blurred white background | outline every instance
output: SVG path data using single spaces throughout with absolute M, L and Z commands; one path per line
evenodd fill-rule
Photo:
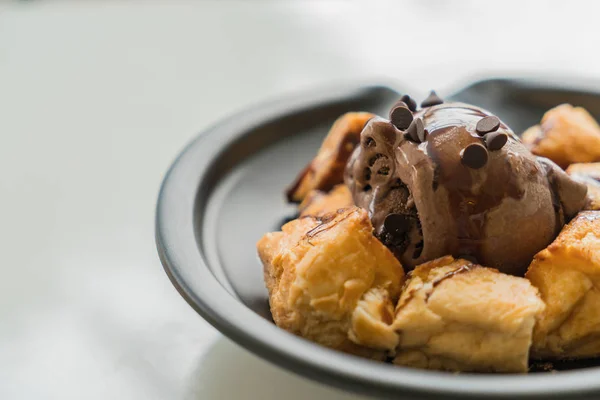
M 588 1 L 426 1 L 161 1 L 33 1 L 0 3 L 0 250 L 0 399 L 349 399 L 357 397 L 307 381 L 264 362 L 231 343 L 199 317 L 179 296 L 163 272 L 154 247 L 154 207 L 161 178 L 178 151 L 198 132 L 238 109 L 296 90 L 342 81 L 392 79 L 419 99 L 433 87 L 443 96 L 475 77 L 517 75 L 576 78 L 580 84 L 598 87 L 600 64 L 598 21 L 600 2 Z

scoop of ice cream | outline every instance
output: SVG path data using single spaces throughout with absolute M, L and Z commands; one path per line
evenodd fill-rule
M 508 126 L 486 110 L 463 103 L 441 103 L 437 99 L 419 112 L 401 102 L 390 113 L 391 121 L 378 117 L 371 119 L 362 131 L 360 143 L 347 164 L 345 180 L 357 205 L 368 210 L 377 237 L 390 248 L 407 269 L 447 254 L 470 259 L 510 274 L 522 274 L 536 253 L 552 242 L 564 224 L 583 207 L 587 190 L 585 186 L 572 180 L 554 163 L 544 158 L 534 156 L 521 142 Z

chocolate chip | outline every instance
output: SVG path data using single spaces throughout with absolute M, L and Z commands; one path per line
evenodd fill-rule
M 417 107 L 416 101 L 409 96 L 409 95 L 406 94 L 401 97 L 401 101 L 405 103 L 412 112 L 415 112 Z
M 394 126 L 401 130 L 406 130 L 409 126 L 413 119 L 413 115 L 406 104 L 400 101 L 395 104 L 390 113 L 390 120 Z
M 384 221 L 384 226 L 387 232 L 394 236 L 398 236 L 403 234 L 407 232 L 410 228 L 410 222 L 409 218 L 405 215 L 392 213 L 392 214 L 387 215 Z
M 492 132 L 485 135 L 484 138 L 487 148 L 492 151 L 496 151 L 501 149 L 507 142 L 508 138 L 508 134 L 501 132 Z
M 500 120 L 495 116 L 486 116 L 477 122 L 476 126 L 476 130 L 478 134 L 483 135 L 487 133 L 495 131 L 499 128 L 500 124 Z
M 426 136 L 424 126 L 423 120 L 420 118 L 415 118 L 411 123 L 407 130 L 406 134 L 410 140 L 419 143 L 425 140 Z
M 444 102 L 436 93 L 432 90 L 427 98 L 421 103 L 421 107 L 429 107 L 441 104 Z
M 478 143 L 472 143 L 462 150 L 460 154 L 461 158 L 463 164 L 468 167 L 474 169 L 478 169 L 482 167 L 487 163 L 488 157 L 488 153 L 485 147 Z
M 428 130 L 424 129 L 421 131 L 417 131 L 418 136 L 420 141 L 423 142 L 425 141 L 428 135 Z

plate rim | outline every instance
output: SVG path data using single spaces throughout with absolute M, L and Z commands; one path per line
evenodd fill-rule
M 248 350 L 271 362 L 309 378 L 347 390 L 385 396 L 441 396 L 461 398 L 484 396 L 494 398 L 505 398 L 517 396 L 524 398 L 547 398 L 561 395 L 579 396 L 600 394 L 600 367 L 570 371 L 562 371 L 558 374 L 506 375 L 478 374 L 454 374 L 394 366 L 363 359 L 319 346 L 276 327 L 234 298 L 218 281 L 199 248 L 194 228 L 196 196 L 205 184 L 210 167 L 224 148 L 253 127 L 284 115 L 328 104 L 367 91 L 387 89 L 396 92 L 397 85 L 383 84 L 367 85 L 343 85 L 306 91 L 255 105 L 219 121 L 196 136 L 178 155 L 163 178 L 156 205 L 155 224 L 155 239 L 160 260 L 169 279 L 188 304 L 215 328 Z M 544 83 L 538 80 L 493 78 L 480 80 L 465 86 L 461 91 L 490 81 L 501 80 L 509 83 L 538 86 Z M 548 88 L 569 89 L 563 85 L 548 84 Z M 190 276 L 189 270 L 195 270 L 196 276 Z

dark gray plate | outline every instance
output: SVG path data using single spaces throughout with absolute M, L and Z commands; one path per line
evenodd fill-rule
M 502 398 L 600 398 L 600 368 L 594 367 L 595 361 L 567 363 L 556 366 L 566 371 L 533 373 L 528 375 L 454 374 L 412 369 L 377 363 L 320 347 L 277 328 L 271 321 L 261 267 L 256 255 L 255 242 L 266 232 L 279 229 L 282 220 L 294 213 L 294 208 L 284 203 L 283 190 L 315 153 L 332 122 L 345 111 L 360 110 L 386 115 L 390 106 L 399 96 L 397 91 L 385 86 L 370 86 L 327 89 L 278 100 L 232 116 L 204 132 L 185 148 L 166 175 L 158 199 L 156 222 L 156 239 L 159 253 L 167 274 L 179 292 L 192 307 L 216 328 L 246 348 L 273 362 L 310 378 L 349 390 L 396 398 L 463 398 L 475 397 Z M 583 106 L 600 117 L 600 95 L 567 89 L 538 82 L 518 80 L 488 80 L 476 83 L 455 94 L 453 99 L 477 104 L 494 112 L 518 132 L 537 122 L 545 110 L 564 101 Z

